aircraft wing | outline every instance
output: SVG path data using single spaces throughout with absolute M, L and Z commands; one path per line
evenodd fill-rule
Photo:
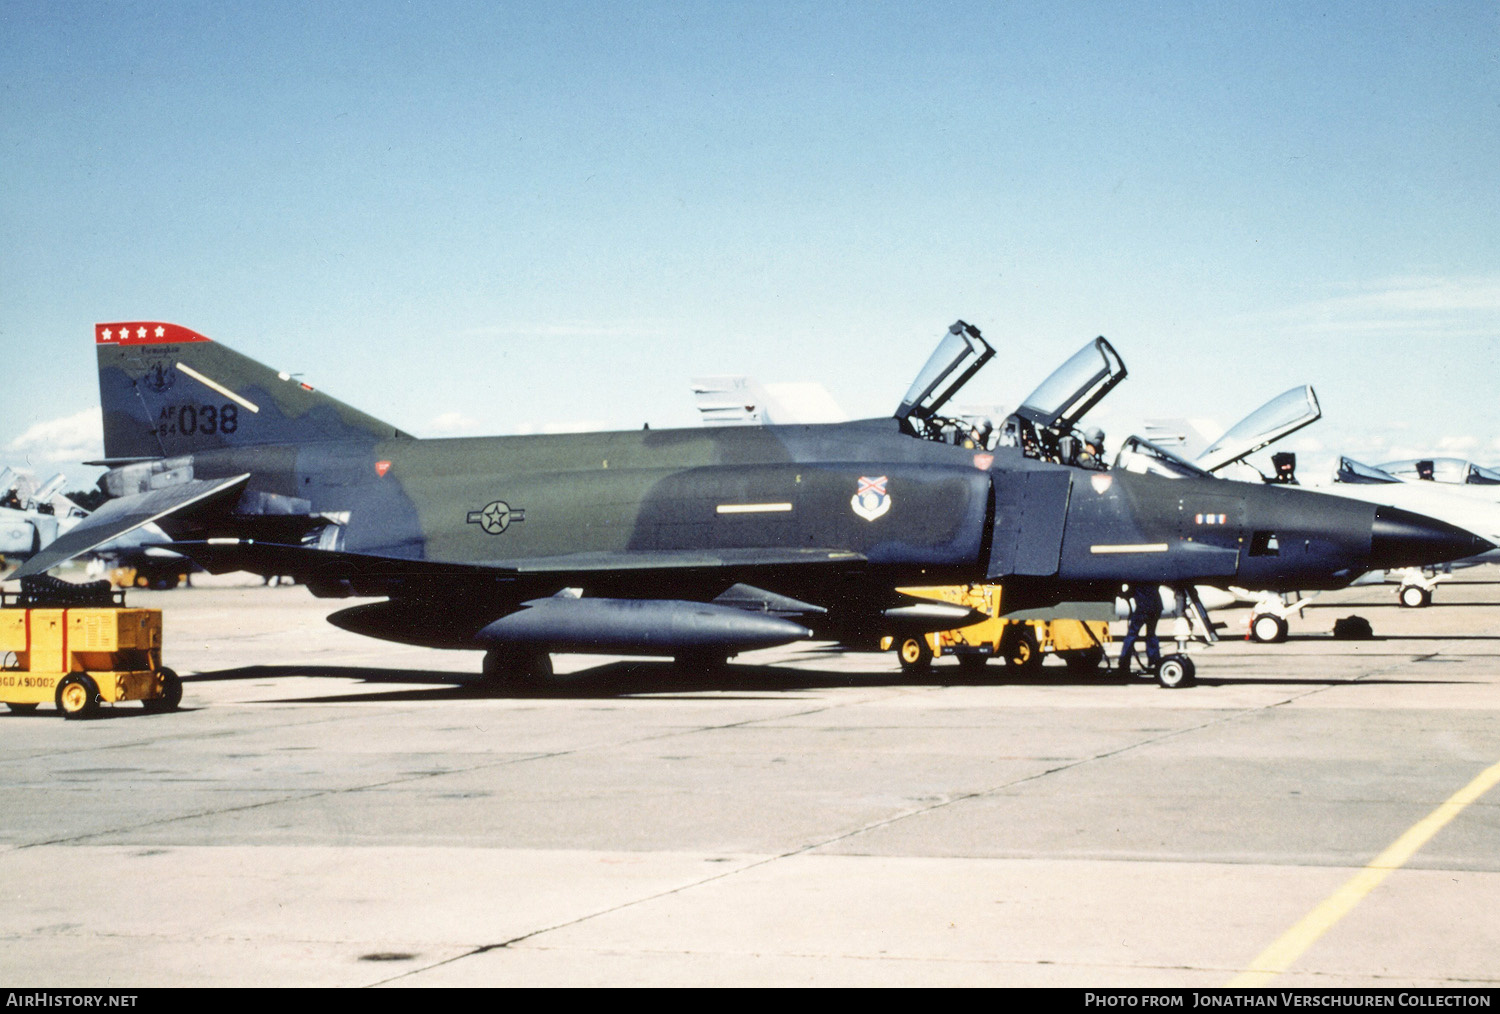
M 257 573 L 290 575 L 301 580 L 344 579 L 356 582 L 368 579 L 547 579 L 555 582 L 584 581 L 605 574 L 629 574 L 632 580 L 645 580 L 652 572 L 679 575 L 689 572 L 747 575 L 770 568 L 805 567 L 845 570 L 862 568 L 867 559 L 859 553 L 833 549 L 730 549 L 714 551 L 646 551 L 594 552 L 491 562 L 459 563 L 409 559 L 235 539 L 162 543 L 160 547 L 183 553 L 212 573 L 246 570 Z
M 145 493 L 117 498 L 109 501 L 39 552 L 9 576 L 13 579 L 39 574 L 121 536 L 167 516 L 213 500 L 237 498 L 250 477 L 250 472 L 225 479 L 194 480 Z

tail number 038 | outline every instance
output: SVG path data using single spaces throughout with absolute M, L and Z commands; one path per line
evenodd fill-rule
M 196 405 L 191 404 L 169 405 L 163 407 L 157 420 L 157 429 L 159 434 L 189 436 L 196 435 L 234 434 L 238 426 L 238 406 L 232 403 L 225 403 L 221 405 L 206 404 Z

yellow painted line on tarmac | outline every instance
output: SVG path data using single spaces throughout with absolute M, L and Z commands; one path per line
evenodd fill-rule
M 1335 925 L 1393 872 L 1401 867 L 1440 830 L 1456 817 L 1462 810 L 1500 782 L 1500 761 L 1483 772 L 1403 834 L 1379 855 L 1260 954 L 1248 968 L 1228 983 L 1231 988 L 1263 986 L 1276 976 L 1284 972 L 1324 934 Z

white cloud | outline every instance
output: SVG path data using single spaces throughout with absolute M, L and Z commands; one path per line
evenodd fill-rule
M 463 338 L 507 338 L 514 337 L 537 338 L 651 338 L 660 337 L 669 333 L 660 326 L 629 321 L 616 324 L 601 324 L 567 321 L 530 324 L 522 323 L 489 325 L 466 329 L 458 333 Z
M 603 431 L 609 429 L 608 424 L 595 420 L 569 420 L 541 424 L 525 423 L 517 427 L 514 431 L 516 435 L 554 434 L 592 432 Z
M 65 417 L 36 423 L 5 445 L 7 457 L 23 457 L 26 464 L 31 466 L 53 463 L 74 464 L 103 457 L 102 434 L 102 414 L 100 408 L 96 407 Z
M 479 421 L 467 416 L 457 411 L 450 411 L 439 415 L 430 421 L 425 429 L 431 436 L 456 436 L 474 434 L 479 426 Z
M 1500 278 L 1476 276 L 1459 278 L 1409 277 L 1382 279 L 1330 297 L 1290 307 L 1271 315 L 1273 320 L 1299 332 L 1314 332 L 1326 335 L 1401 335 L 1417 338 L 1500 336 Z

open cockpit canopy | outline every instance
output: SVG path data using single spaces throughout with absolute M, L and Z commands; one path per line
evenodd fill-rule
M 1261 406 L 1229 429 L 1195 459 L 1195 464 L 1210 472 L 1214 472 L 1259 450 L 1320 418 L 1321 410 L 1312 385 L 1304 385 L 1289 390 Z
M 1093 440 L 1075 431 L 1075 427 L 1084 415 L 1128 375 L 1121 357 L 1104 337 L 1097 337 L 1074 354 L 1027 397 L 1006 422 L 1001 442 L 1019 446 L 1028 457 L 1097 469 L 1107 468 L 1102 458 L 1102 435 L 1095 433 Z
M 1127 372 L 1122 360 L 1107 340 L 1101 336 L 1088 343 L 1056 370 L 1023 401 L 1015 413 L 1041 428 L 1064 432 L 1070 429 L 1115 386 L 1126 378 Z
M 996 352 L 983 338 L 979 330 L 960 319 L 949 328 L 907 392 L 895 414 L 903 429 L 914 435 L 935 439 L 946 423 L 953 422 L 936 414 Z

